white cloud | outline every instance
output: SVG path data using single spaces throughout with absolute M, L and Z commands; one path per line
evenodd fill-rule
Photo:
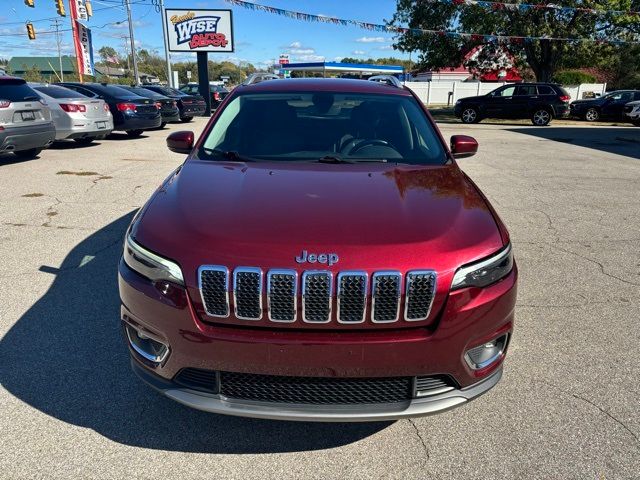
M 376 37 L 369 37 L 366 36 L 358 38 L 355 41 L 359 43 L 384 43 L 388 41 L 389 40 L 384 37 L 380 36 Z
M 335 58 L 334 56 L 334 61 L 337 62 L 341 62 L 344 57 L 340 56 L 336 56 Z
M 315 49 L 311 48 L 290 48 L 292 49 L 288 49 L 288 53 L 295 55 L 306 55 L 313 54 L 315 53 Z
M 365 55 L 366 53 L 365 51 L 361 50 L 355 50 L 351 52 L 354 55 L 359 55 L 357 56 Z
M 310 54 L 309 55 L 305 55 L 295 56 L 292 60 L 299 62 L 320 62 L 325 61 L 325 57 L 320 55 Z
M 294 48 L 298 49 L 303 47 L 302 46 L 301 42 L 297 41 L 295 41 L 290 44 L 289 44 L 288 48 Z
M 391 45 L 385 45 L 375 48 L 378 50 L 394 50 L 393 46 Z

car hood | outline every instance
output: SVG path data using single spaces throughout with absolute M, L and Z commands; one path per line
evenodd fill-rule
M 432 268 L 448 277 L 460 265 L 488 255 L 502 247 L 502 239 L 492 212 L 481 195 L 455 164 L 430 167 L 377 164 L 337 165 L 301 163 L 242 163 L 190 160 L 161 186 L 145 208 L 142 219 L 134 225 L 132 233 L 138 242 L 159 254 L 176 261 L 181 265 L 188 285 L 197 285 L 196 271 L 200 265 L 257 266 L 264 268 L 298 268 L 294 258 L 305 249 L 310 253 L 336 253 L 341 259 L 331 269 L 337 271 Z M 328 267 L 316 264 L 315 268 Z

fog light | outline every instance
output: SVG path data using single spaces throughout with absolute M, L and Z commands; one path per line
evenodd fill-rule
M 125 330 L 129 343 L 133 350 L 146 360 L 158 364 L 163 362 L 166 358 L 169 352 L 168 346 L 157 339 L 150 338 L 147 334 L 140 332 L 129 324 L 125 324 Z
M 464 357 L 469 367 L 475 370 L 478 370 L 489 366 L 503 357 L 508 341 L 508 334 L 505 334 L 491 341 L 471 349 L 466 352 Z

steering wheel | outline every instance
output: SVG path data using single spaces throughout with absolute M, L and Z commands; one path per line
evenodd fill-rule
M 372 139 L 370 140 L 363 140 L 357 143 L 348 151 L 347 155 L 351 155 L 366 147 L 371 146 L 383 146 L 391 148 L 397 151 L 388 141 L 377 139 Z

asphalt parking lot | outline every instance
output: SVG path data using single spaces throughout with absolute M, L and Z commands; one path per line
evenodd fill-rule
M 55 146 L 33 161 L 18 161 L 10 155 L 0 157 L 0 471 L 0 478 L 393 478 L 516 478 L 637 479 L 640 475 L 640 365 L 637 357 L 640 332 L 640 128 L 566 125 L 537 128 L 527 124 L 505 125 L 441 124 L 445 137 L 458 132 L 477 137 L 481 153 L 459 163 L 484 191 L 510 229 L 521 276 L 515 332 L 502 382 L 486 395 L 461 408 L 432 417 L 373 424 L 303 424 L 225 417 L 193 411 L 162 397 L 140 383 L 129 369 L 128 353 L 120 338 L 116 270 L 124 231 L 135 211 L 183 157 L 167 150 L 163 141 L 169 131 L 186 128 L 175 124 L 132 141 L 121 135 L 82 149 L 72 145 Z M 186 127 L 200 131 L 205 119 L 198 119 Z

